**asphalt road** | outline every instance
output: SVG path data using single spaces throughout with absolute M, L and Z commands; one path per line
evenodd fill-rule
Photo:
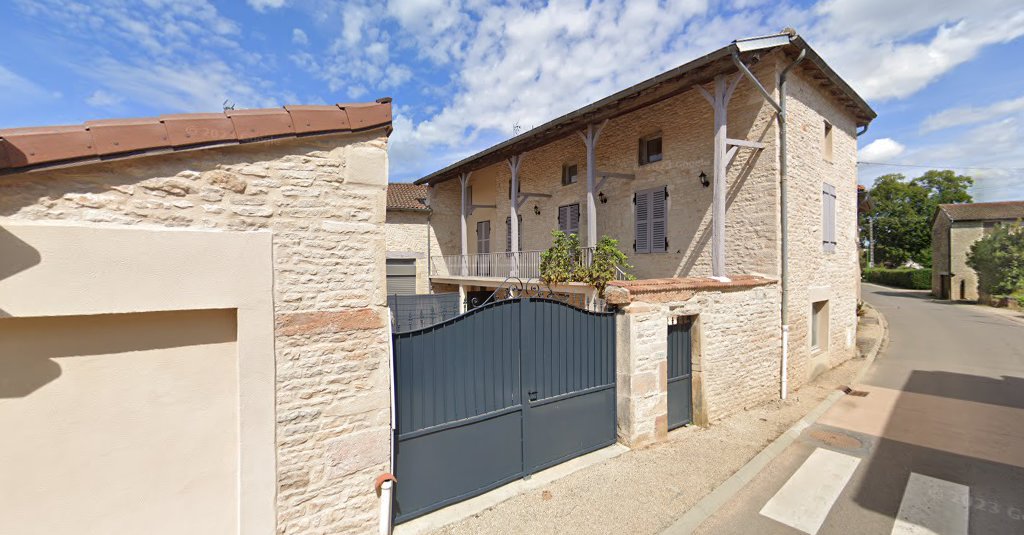
M 702 524 L 696 532 L 719 534 L 868 533 L 891 534 L 1024 534 L 1024 313 L 1009 313 L 978 306 L 933 300 L 926 293 L 863 285 L 863 298 L 887 316 L 890 342 L 855 390 L 861 395 L 846 395 L 718 512 Z

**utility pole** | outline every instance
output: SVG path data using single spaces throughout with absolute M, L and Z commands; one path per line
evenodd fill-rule
M 874 245 L 875 243 L 873 229 L 873 217 L 869 216 L 868 218 L 869 226 L 869 268 L 874 268 Z

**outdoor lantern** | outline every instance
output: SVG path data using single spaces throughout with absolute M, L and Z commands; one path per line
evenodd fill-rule
M 603 192 L 599 192 L 598 197 L 601 204 L 606 204 L 608 199 Z
M 699 175 L 699 179 L 701 183 L 705 188 L 709 186 L 710 184 L 707 177 L 706 173 L 702 170 Z
M 541 212 L 538 206 L 536 204 L 534 207 L 534 212 L 536 215 L 540 215 L 541 213 Z

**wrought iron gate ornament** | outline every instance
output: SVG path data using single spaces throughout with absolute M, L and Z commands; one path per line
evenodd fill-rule
M 548 284 L 538 279 L 523 279 L 513 276 L 509 276 L 486 298 L 482 300 L 476 297 L 467 300 L 468 308 L 476 308 L 494 302 L 507 299 L 537 297 L 557 301 L 581 309 L 588 309 L 585 294 L 575 294 L 563 292 L 557 292 Z

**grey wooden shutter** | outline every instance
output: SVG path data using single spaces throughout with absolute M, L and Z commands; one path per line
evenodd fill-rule
M 560 206 L 558 210 L 558 227 L 560 231 L 569 234 L 579 234 L 580 204 L 575 204 Z
M 836 244 L 836 233 L 835 229 L 836 223 L 836 194 L 835 187 L 829 184 L 823 184 L 822 195 L 822 230 L 823 250 L 827 252 L 834 252 Z
M 651 220 L 650 224 L 651 234 L 651 252 L 665 252 L 667 248 L 667 188 L 660 188 L 651 191 L 651 207 L 650 214 Z
M 512 251 L 511 246 L 511 217 L 506 217 L 506 251 Z M 523 233 L 522 220 L 522 215 L 518 215 L 519 228 L 518 245 L 518 250 L 522 251 L 522 237 Z
M 637 253 L 651 253 L 650 232 L 650 206 L 651 192 L 647 190 L 636 192 L 634 197 L 635 207 L 635 239 L 634 248 Z

